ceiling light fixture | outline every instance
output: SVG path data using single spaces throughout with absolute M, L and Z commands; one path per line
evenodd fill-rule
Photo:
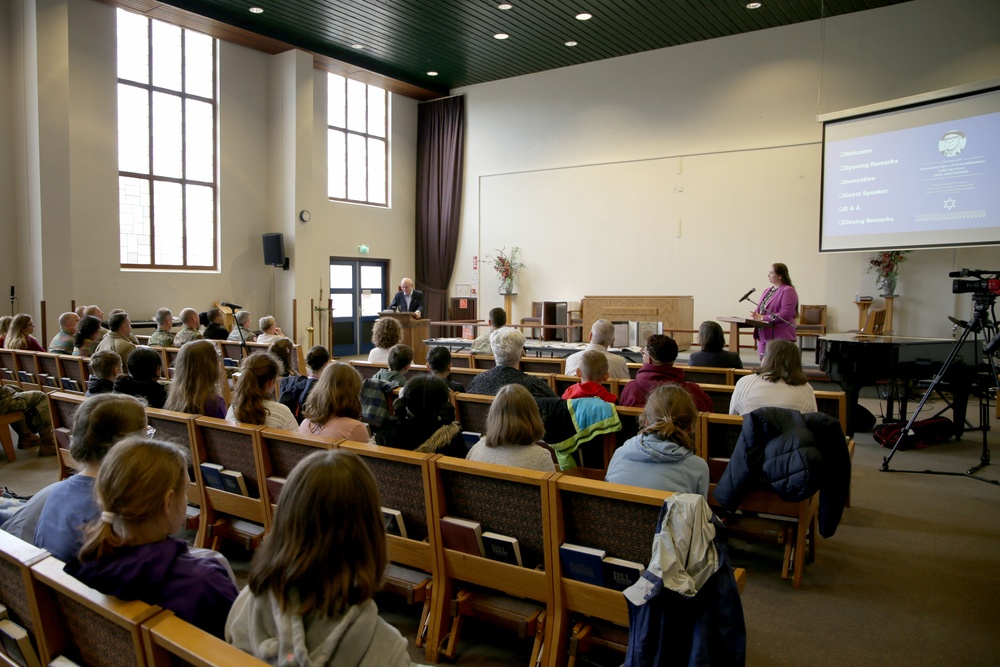
M 428 77 L 429 76 L 437 76 L 438 74 L 438 72 L 434 71 L 431 71 L 427 72 Z
M 505 33 L 498 33 L 494 35 L 494 38 L 500 40 L 504 40 L 509 38 L 509 35 Z
M 504 10 L 504 11 L 512 9 L 513 5 L 509 3 L 500 3 L 497 8 L 500 10 Z
M 249 8 L 249 12 L 255 14 L 260 14 L 264 12 L 263 8 L 258 7 L 254 6 L 256 7 L 251 7 Z
M 747 3 L 746 6 L 747 9 L 757 9 L 761 7 L 763 3 L 759 2 L 753 1 Z
M 583 12 L 576 15 L 575 18 L 578 20 L 584 21 L 588 20 L 592 18 L 592 14 L 584 12 Z
M 351 48 L 358 50 L 364 49 L 364 45 L 356 43 L 351 45 Z
M 572 47 L 577 46 L 578 42 L 572 40 L 570 41 L 565 42 L 565 46 L 570 47 Z

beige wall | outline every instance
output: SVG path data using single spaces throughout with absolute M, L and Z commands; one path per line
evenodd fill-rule
M 823 255 L 817 253 L 822 133 L 816 115 L 1000 76 L 1000 4 L 989 0 L 917 0 L 888 8 L 655 51 L 465 88 L 468 113 L 466 192 L 458 258 L 453 283 L 470 282 L 472 256 L 492 255 L 500 247 L 521 246 L 526 267 L 519 278 L 514 317 L 526 317 L 532 300 L 559 299 L 575 301 L 587 294 L 686 294 L 695 296 L 695 321 L 746 312 L 737 299 L 750 287 L 764 288 L 770 262 L 787 262 L 803 303 L 829 304 L 831 326 L 842 330 L 856 326 L 855 293 L 875 294 L 874 277 L 863 272 L 866 253 Z M 1000 254 L 994 248 L 917 250 L 901 271 L 896 331 L 943 336 L 951 331 L 946 315 L 972 313 L 968 297 L 953 297 L 947 271 L 963 266 L 1000 268 Z M 481 313 L 502 303 L 491 268 L 481 270 Z M 962 39 L 942 39 L 938 33 L 943 24 Z

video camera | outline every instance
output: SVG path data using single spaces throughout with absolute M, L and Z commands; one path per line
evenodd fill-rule
M 990 295 L 996 296 L 1000 295 L 1000 270 L 984 270 L 963 268 L 959 271 L 949 273 L 949 277 L 955 278 L 952 290 L 954 294 L 967 293 L 972 293 L 985 296 Z

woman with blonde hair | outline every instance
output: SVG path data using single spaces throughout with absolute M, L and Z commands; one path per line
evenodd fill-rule
M 219 637 L 223 636 L 225 620 L 238 593 L 223 564 L 215 558 L 199 558 L 191 555 L 185 541 L 171 537 L 182 529 L 186 520 L 188 474 L 186 453 L 175 444 L 136 437 L 127 439 L 115 446 L 104 460 L 95 483 L 95 494 L 101 515 L 85 527 L 83 545 L 76 558 L 65 566 L 67 572 L 100 592 L 126 600 L 139 600 L 171 610 L 180 618 Z
M 707 462 L 695 453 L 694 431 L 698 413 L 692 398 L 684 388 L 676 384 L 662 384 L 650 393 L 639 419 L 640 432 L 615 451 L 606 474 L 606 481 L 680 493 L 700 494 L 707 498 L 709 487 L 709 470 Z
M 221 383 L 226 381 L 217 349 L 212 342 L 204 340 L 190 341 L 181 347 L 175 360 L 175 370 L 164 409 L 223 419 L 226 415 L 226 405 L 221 393 Z
M 272 343 L 284 337 L 284 335 L 278 326 L 274 317 L 269 315 L 259 319 L 259 327 L 262 332 L 256 339 L 257 343 Z
M 325 367 L 306 400 L 303 412 L 306 418 L 298 428 L 298 432 L 334 438 L 343 438 L 357 442 L 368 442 L 370 437 L 367 427 L 360 419 L 362 409 L 360 397 L 362 381 L 359 373 L 352 367 L 341 362 L 334 362 Z
M 376 346 L 369 353 L 368 362 L 375 363 L 387 364 L 389 351 L 393 346 L 401 342 L 403 333 L 401 324 L 391 317 L 382 317 L 375 322 L 372 331 L 372 343 Z
M 274 356 L 268 353 L 258 352 L 247 357 L 241 366 L 241 374 L 233 393 L 233 402 L 225 417 L 228 421 L 293 431 L 298 428 L 298 423 L 288 408 L 275 400 L 275 390 L 282 363 Z
M 6 337 L 10 327 L 13 317 L 11 316 L 0 316 L 0 346 L 1 346 Z
M 498 391 L 489 409 L 484 437 L 471 448 L 466 458 L 469 460 L 548 472 L 555 472 L 555 467 L 550 450 L 537 444 L 544 435 L 544 427 L 535 399 L 527 389 L 521 385 L 511 384 L 503 387 Z
M 362 667 L 406 667 L 410 665 L 406 641 L 398 631 L 379 617 L 373 597 L 381 585 L 388 557 L 379 490 L 371 473 L 360 457 L 346 449 L 320 450 L 304 458 L 292 471 L 281 494 L 269 535 L 252 558 L 248 582 L 233 606 L 226 624 L 227 642 L 271 664 L 328 667 L 341 664 Z
M 803 372 L 801 364 L 801 353 L 796 344 L 785 340 L 772 340 L 768 345 L 760 367 L 753 374 L 742 377 L 735 385 L 732 395 L 729 414 L 744 415 L 760 407 L 776 407 L 790 409 L 805 413 L 817 411 L 817 405 L 814 391 Z
M 39 352 L 45 352 L 45 348 L 31 335 L 36 328 L 31 315 L 22 313 L 14 317 L 11 322 L 2 346 L 8 349 L 29 350 Z

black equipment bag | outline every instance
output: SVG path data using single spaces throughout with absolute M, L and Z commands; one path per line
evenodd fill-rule
M 903 438 L 899 446 L 900 450 L 926 448 L 946 441 L 956 433 L 953 422 L 945 417 L 935 417 L 928 419 L 915 421 L 910 430 Z M 893 422 L 880 425 L 874 429 L 873 434 L 874 440 L 886 448 L 894 447 L 902 431 L 906 427 L 906 422 Z

